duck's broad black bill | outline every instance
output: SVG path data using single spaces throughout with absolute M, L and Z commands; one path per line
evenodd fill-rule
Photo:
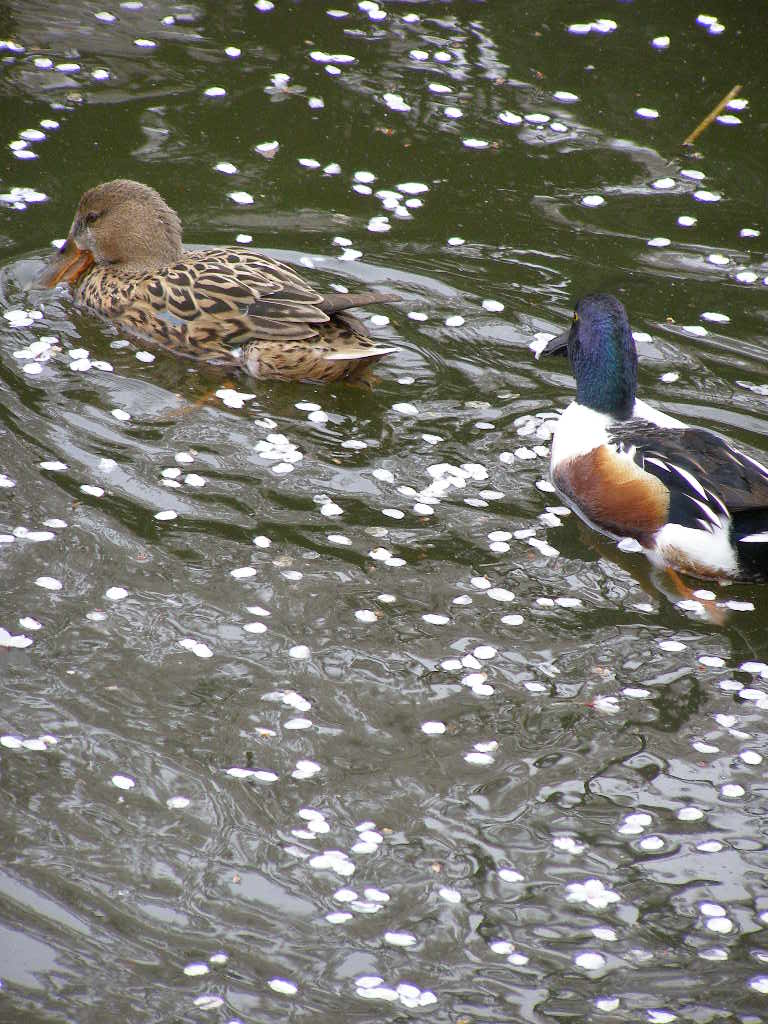
M 540 355 L 567 355 L 567 348 L 571 330 L 569 329 L 549 341 L 541 351 Z

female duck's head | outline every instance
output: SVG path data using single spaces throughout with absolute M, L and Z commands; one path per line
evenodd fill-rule
M 182 232 L 179 218 L 154 189 L 140 183 L 125 179 L 117 179 L 92 188 L 81 197 L 67 240 L 57 256 L 48 267 L 41 283 L 50 287 L 63 280 L 73 284 L 92 264 L 125 266 L 135 269 L 153 269 L 173 263 L 182 256 Z
M 551 340 L 543 350 L 545 354 L 567 353 L 577 384 L 577 400 L 580 404 L 620 419 L 631 417 L 635 399 L 637 379 L 637 353 L 625 309 L 621 302 L 613 296 L 605 294 L 589 294 L 578 301 L 570 330 Z

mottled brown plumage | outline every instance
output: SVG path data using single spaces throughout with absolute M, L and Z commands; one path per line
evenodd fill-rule
M 68 238 L 43 275 L 42 283 L 49 287 L 66 280 L 81 303 L 115 322 L 138 337 L 186 358 L 239 368 L 257 378 L 297 379 L 327 382 L 343 379 L 365 381 L 372 363 L 397 349 L 379 346 L 367 336 L 363 324 L 346 310 L 352 307 L 399 300 L 393 293 L 319 294 L 290 267 L 248 248 L 236 246 L 184 251 L 180 219 L 154 189 L 134 181 L 119 179 L 92 188 L 82 196 Z

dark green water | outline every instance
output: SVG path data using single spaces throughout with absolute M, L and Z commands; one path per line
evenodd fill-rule
M 620 294 L 639 333 L 642 397 L 691 422 L 714 424 L 759 459 L 768 457 L 765 220 L 768 158 L 763 5 L 584 2 L 327 3 L 77 4 L 16 0 L 0 10 L 1 183 L 0 360 L 0 678 L 0 1022 L 330 1022 L 761 1021 L 768 1017 L 765 741 L 768 681 L 766 588 L 714 586 L 715 614 L 685 603 L 635 555 L 624 555 L 562 514 L 546 483 L 550 419 L 573 395 L 564 363 L 537 363 L 528 347 L 538 332 L 563 330 L 576 297 L 596 287 Z M 83 189 L 116 176 L 153 184 L 182 216 L 187 243 L 231 243 L 245 234 L 322 285 L 376 284 L 403 296 L 370 331 L 401 351 L 383 363 L 376 390 L 230 381 L 253 396 L 239 410 L 203 396 L 227 384 L 216 372 L 145 354 L 59 293 L 30 286 L 53 239 L 64 237 Z M 710 126 L 689 151 L 680 142 L 737 82 L 749 104 Z

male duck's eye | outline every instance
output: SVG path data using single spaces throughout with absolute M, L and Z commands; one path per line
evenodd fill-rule
M 577 312 L 573 312 L 573 323 L 577 323 L 579 321 L 579 317 Z

